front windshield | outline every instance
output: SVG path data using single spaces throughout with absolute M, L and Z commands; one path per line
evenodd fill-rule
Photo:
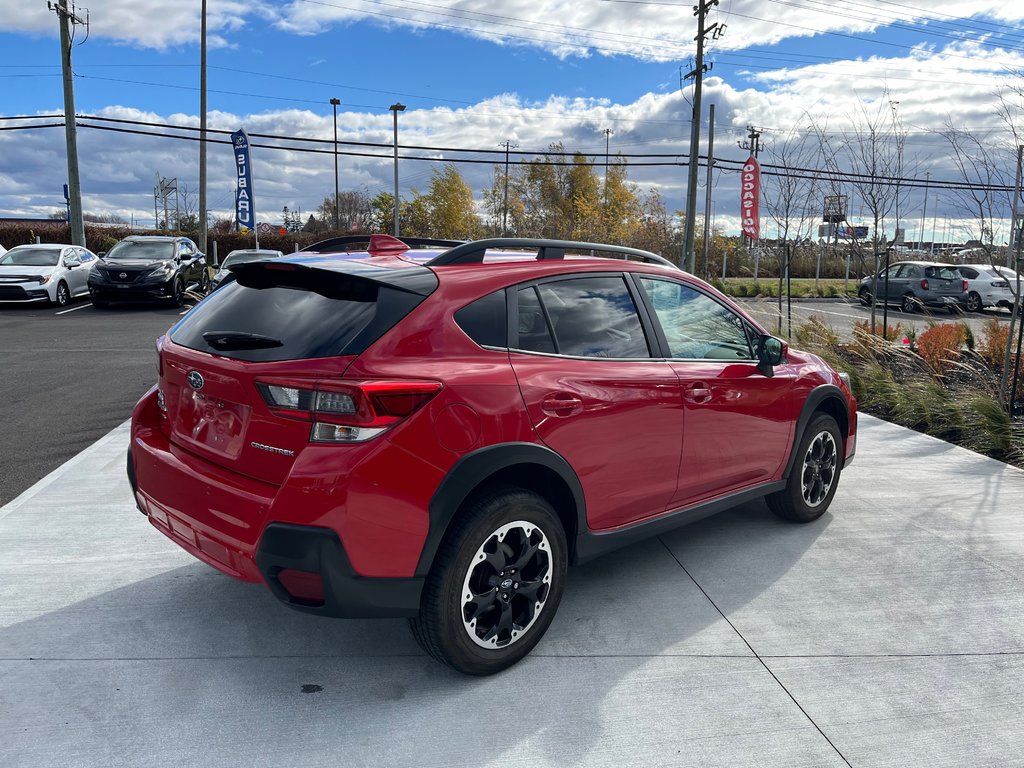
M 232 264 L 247 264 L 251 261 L 258 261 L 262 259 L 272 258 L 272 254 L 270 254 L 265 251 L 237 251 L 228 255 L 226 259 L 221 263 L 220 268 L 225 269 Z
M 60 249 L 24 248 L 16 248 L 9 251 L 0 258 L 0 266 L 57 266 L 59 259 Z
M 107 254 L 106 259 L 170 260 L 174 255 L 174 242 L 126 241 L 118 242 Z

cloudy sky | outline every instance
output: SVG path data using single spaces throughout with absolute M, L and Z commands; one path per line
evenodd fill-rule
M 641 166 L 642 158 L 631 158 L 630 180 L 660 190 L 671 211 L 685 204 L 687 159 L 691 110 L 690 87 L 680 90 L 680 74 L 691 69 L 696 29 L 692 0 L 430 0 L 297 0 L 293 2 L 209 0 L 209 127 L 321 140 L 334 136 L 330 98 L 339 98 L 339 140 L 390 145 L 392 133 L 391 103 L 408 105 L 400 119 L 401 189 L 425 188 L 438 159 L 500 160 L 499 144 L 511 140 L 523 152 L 542 151 L 553 142 L 603 158 L 607 127 L 612 154 L 662 154 L 661 166 Z M 868 114 L 896 121 L 907 131 L 905 177 L 958 180 L 941 132 L 947 123 L 968 129 L 990 146 L 1012 147 L 1013 140 L 996 112 L 1000 90 L 1024 82 L 1024 4 L 992 0 L 910 0 L 909 4 L 868 0 L 723 0 L 708 15 L 723 33 L 710 41 L 702 120 L 706 123 L 708 103 L 716 104 L 716 157 L 741 161 L 747 154 L 737 146 L 751 124 L 762 130 L 762 145 L 777 150 L 813 124 L 839 142 Z M 88 6 L 89 30 L 76 29 L 74 64 L 84 208 L 91 213 L 115 213 L 148 224 L 153 221 L 153 186 L 156 173 L 196 188 L 199 150 L 195 141 L 109 131 L 114 128 L 184 136 L 192 133 L 109 121 L 114 119 L 183 126 L 199 125 L 199 0 L 104 0 Z M 0 0 L 0 117 L 52 115 L 63 111 L 57 19 L 42 0 Z M 63 129 L 0 130 L 0 216 L 43 216 L 60 208 L 66 172 Z M 334 188 L 331 146 L 310 143 L 321 153 L 253 149 L 257 219 L 279 222 L 282 206 L 309 212 Z M 346 145 L 340 159 L 341 188 L 375 192 L 392 187 L 390 148 Z M 210 209 L 227 216 L 233 200 L 233 168 L 228 147 L 210 145 Z M 716 221 L 728 232 L 738 231 L 737 174 L 718 171 L 713 194 Z M 926 238 L 941 237 L 947 216 L 957 219 L 957 204 L 938 184 L 930 190 Z M 915 234 L 921 222 L 922 190 L 913 190 L 903 204 L 902 225 Z M 478 197 L 493 175 L 489 163 L 458 165 Z M 0 120 L 0 129 L 57 122 Z M 855 224 L 861 215 L 854 200 L 849 215 Z

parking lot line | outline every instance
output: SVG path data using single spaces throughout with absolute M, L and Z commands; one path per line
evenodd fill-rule
M 92 306 L 91 303 L 86 303 L 77 307 L 73 307 L 73 308 L 60 311 L 55 313 L 55 315 L 61 315 L 81 309 L 86 308 Z

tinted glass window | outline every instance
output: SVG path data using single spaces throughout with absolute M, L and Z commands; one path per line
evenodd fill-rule
M 735 360 L 753 358 L 743 319 L 720 303 L 686 285 L 672 281 L 641 278 L 641 282 L 652 304 L 668 343 L 670 354 L 673 358 Z
M 137 241 L 125 240 L 116 244 L 107 254 L 107 260 L 128 259 L 153 260 L 161 259 L 166 260 L 171 259 L 175 253 L 173 242 L 165 241 Z
M 351 348 L 364 329 L 382 319 L 378 314 L 390 316 L 380 333 L 406 314 L 420 298 L 363 279 L 339 274 L 295 271 L 278 273 L 250 270 L 239 274 L 238 279 L 213 293 L 171 330 L 171 339 L 176 343 L 201 351 L 249 361 L 269 361 L 325 357 L 360 351 Z M 203 334 L 210 332 L 253 334 L 279 341 L 280 345 L 251 349 L 214 347 Z
M 925 276 L 929 278 L 940 279 L 962 279 L 961 275 L 956 268 L 947 266 L 939 266 L 935 267 L 927 267 L 924 271 Z
M 9 251 L 0 258 L 0 265 L 7 266 L 15 265 L 22 266 L 57 266 L 61 251 L 58 249 L 29 248 L 16 248 Z
M 979 272 L 971 268 L 965 267 L 959 267 L 959 271 L 965 278 L 973 280 L 979 277 Z
M 635 305 L 622 276 L 581 278 L 540 284 L 538 290 L 553 327 L 558 354 L 574 356 L 622 358 L 650 357 L 650 352 Z
M 455 322 L 480 346 L 507 347 L 507 315 L 505 291 L 503 290 L 488 295 L 463 308 L 455 313 Z
M 515 348 L 527 351 L 550 353 L 556 352 L 550 331 L 534 287 L 518 290 L 518 312 L 517 335 L 518 341 Z

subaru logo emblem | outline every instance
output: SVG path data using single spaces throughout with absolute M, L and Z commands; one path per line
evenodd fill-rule
M 123 272 L 119 273 L 119 278 L 122 279 L 126 279 L 127 277 L 127 273 Z
M 512 586 L 513 582 L 512 578 L 505 578 L 500 584 L 501 589 L 507 589 Z
M 205 383 L 203 376 L 197 371 L 193 370 L 188 373 L 187 378 L 188 383 L 194 390 L 198 390 L 202 389 Z

